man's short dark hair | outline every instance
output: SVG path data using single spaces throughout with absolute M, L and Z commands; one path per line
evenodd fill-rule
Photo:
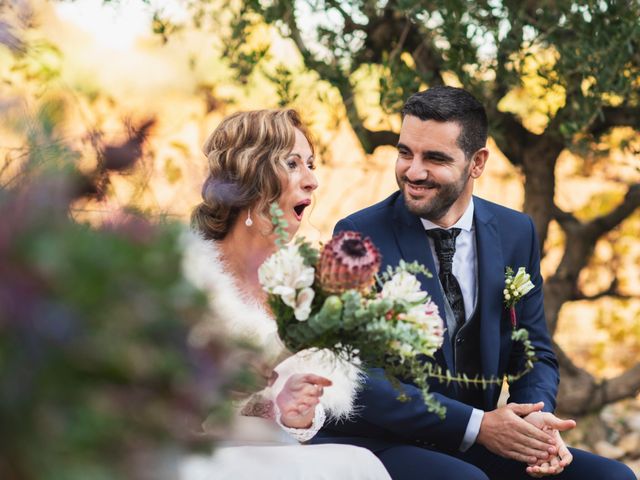
M 460 88 L 445 86 L 436 86 L 409 96 L 401 112 L 403 118 L 407 115 L 412 115 L 423 121 L 430 120 L 441 122 L 456 121 L 461 127 L 461 132 L 457 140 L 457 144 L 461 148 L 468 160 L 478 150 L 486 146 L 488 127 L 486 113 L 482 104 L 468 92 Z

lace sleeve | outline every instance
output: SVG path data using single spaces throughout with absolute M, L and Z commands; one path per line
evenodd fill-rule
M 291 428 L 284 426 L 281 422 L 281 412 L 274 402 L 274 407 L 275 419 L 277 423 L 282 429 L 299 442 L 303 443 L 308 441 L 315 436 L 318 431 L 322 428 L 326 418 L 326 414 L 323 405 L 319 404 L 316 406 L 314 419 L 311 425 L 308 429 L 303 429 Z

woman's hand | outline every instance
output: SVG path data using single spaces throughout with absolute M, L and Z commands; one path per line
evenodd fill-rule
M 281 415 L 280 421 L 285 427 L 303 429 L 309 428 L 312 424 L 315 413 L 315 409 L 323 392 L 324 387 L 332 386 L 332 382 L 328 379 L 314 374 L 294 374 L 289 377 L 282 389 L 276 398 L 276 403 L 280 411 Z

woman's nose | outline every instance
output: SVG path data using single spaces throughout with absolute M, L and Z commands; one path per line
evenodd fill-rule
M 313 191 L 318 188 L 318 182 L 316 177 L 312 170 L 306 168 L 306 172 L 303 178 L 303 189 L 309 191 Z

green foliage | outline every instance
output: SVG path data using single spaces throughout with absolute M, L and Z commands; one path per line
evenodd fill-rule
M 257 49 L 252 57 L 246 52 L 247 24 L 255 25 L 258 17 L 295 42 L 307 67 L 340 91 L 347 108 L 347 115 L 356 133 L 366 114 L 357 110 L 351 97 L 355 72 L 364 65 L 380 67 L 378 79 L 381 109 L 387 113 L 397 113 L 404 100 L 424 84 L 459 83 L 476 95 L 489 108 L 493 134 L 500 142 L 509 140 L 509 126 L 497 118 L 497 104 L 510 92 L 523 87 L 528 63 L 534 58 L 536 76 L 544 81 L 546 90 L 558 88 L 565 94 L 565 104 L 557 112 L 557 120 L 552 124 L 554 114 L 549 114 L 549 127 L 570 146 L 576 141 L 583 142 L 585 137 L 576 136 L 602 117 L 603 107 L 619 104 L 619 97 L 631 105 L 637 105 L 640 62 L 636 52 L 640 49 L 640 4 L 636 1 L 613 0 L 580 2 L 569 0 L 541 2 L 503 2 L 455 0 L 441 0 L 426 3 L 418 0 L 406 0 L 382 3 L 371 0 L 313 2 L 313 14 L 308 14 L 309 2 L 286 0 L 267 2 L 249 0 L 242 3 L 229 44 L 233 64 L 237 54 L 251 59 L 237 67 L 242 78 L 264 58 L 264 51 Z M 280 88 L 287 88 L 287 83 L 273 77 Z M 366 139 L 359 135 L 366 149 Z
M 278 98 L 278 107 L 283 108 L 294 104 L 298 99 L 299 94 L 294 90 L 294 81 L 295 75 L 293 71 L 284 65 L 280 64 L 275 69 L 274 73 L 265 72 L 267 79 L 275 85 Z
M 18 56 L 12 67 L 12 71 L 20 73 L 26 81 L 37 82 L 40 84 L 44 84 L 58 78 L 61 74 L 62 54 L 60 50 L 54 45 L 45 41 L 32 42 L 29 46 L 28 54 Z
M 286 230 L 288 225 L 284 218 L 284 214 L 277 203 L 278 202 L 273 202 L 270 206 L 270 210 L 271 220 L 274 227 L 274 232 L 276 236 L 276 240 L 275 242 L 278 247 L 282 247 L 288 240 L 288 234 Z
M 229 419 L 228 390 L 251 383 L 242 365 L 226 365 L 225 360 L 237 348 L 221 335 L 193 343 L 189 340 L 192 327 L 211 319 L 205 295 L 186 280 L 182 272 L 181 235 L 185 227 L 169 222 L 153 222 L 133 212 L 119 211 L 96 227 L 76 222 L 68 216 L 74 202 L 96 192 L 96 184 L 104 183 L 110 172 L 104 168 L 81 174 L 73 163 L 79 156 L 62 140 L 49 145 L 46 139 L 55 139 L 64 118 L 55 102 L 44 104 L 37 121 L 31 120 L 33 134 L 28 135 L 28 156 L 16 181 L 0 189 L 0 214 L 4 219 L 0 232 L 0 472 L 2 478 L 74 479 L 79 478 L 140 478 L 161 463 L 161 449 L 210 448 L 213 440 L 202 434 L 202 423 L 209 415 L 211 426 L 220 427 Z M 142 472 L 139 458 L 146 458 Z
M 427 278 L 432 278 L 431 272 L 425 267 L 416 261 L 408 263 L 401 259 L 397 267 L 392 267 L 388 265 L 386 270 L 380 274 L 378 274 L 376 280 L 379 287 L 382 287 L 383 284 L 391 279 L 396 274 L 403 271 L 416 275 L 420 274 Z

